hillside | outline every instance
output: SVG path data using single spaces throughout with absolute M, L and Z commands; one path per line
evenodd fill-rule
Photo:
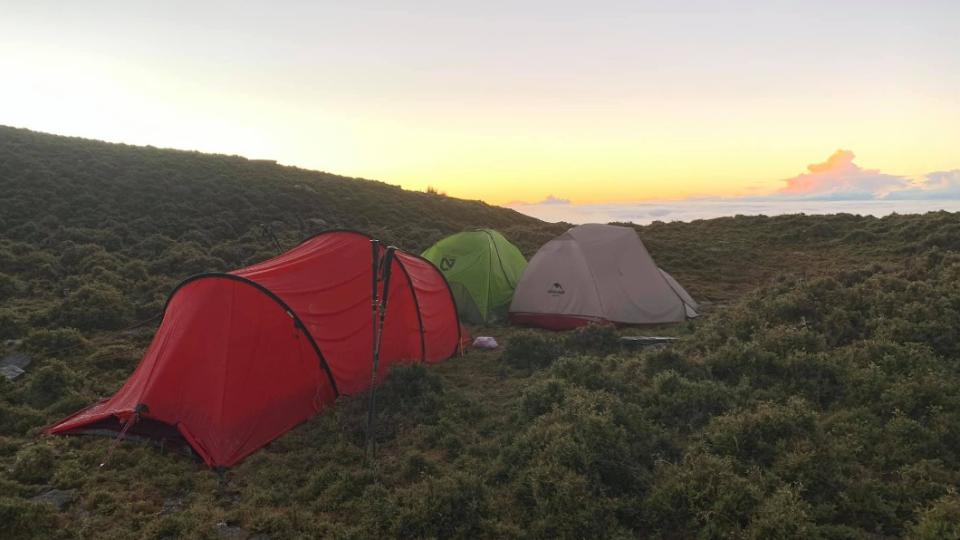
M 878 218 L 850 216 L 735 217 L 686 223 L 658 223 L 636 228 L 656 260 L 705 304 L 705 317 L 681 326 L 650 329 L 591 328 L 566 335 L 501 327 L 474 328 L 506 344 L 500 351 L 472 353 L 429 369 L 411 367 L 394 371 L 379 392 L 379 452 L 373 464 L 364 459 L 364 396 L 349 397 L 222 475 L 184 456 L 135 443 L 119 444 L 106 468 L 97 467 L 110 448 L 110 439 L 39 437 L 42 426 L 115 391 L 138 362 L 167 294 L 178 281 L 195 272 L 232 269 L 273 255 L 278 251 L 264 224 L 285 247 L 322 228 L 358 228 L 415 252 L 452 232 L 479 226 L 498 228 L 527 254 L 567 226 L 547 224 L 498 207 L 242 158 L 111 144 L 0 127 L 0 355 L 16 350 L 33 357 L 26 374 L 10 383 L 0 376 L 0 520 L 5 538 L 241 537 L 256 533 L 273 537 L 500 537 L 821 538 L 956 537 L 960 534 L 960 294 L 960 215 L 946 213 Z M 672 347 L 644 351 L 622 350 L 616 333 L 670 333 L 683 339 Z M 67 502 L 61 509 L 31 498 L 61 489 Z

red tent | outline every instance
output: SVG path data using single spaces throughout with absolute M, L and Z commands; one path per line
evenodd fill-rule
M 312 237 L 286 253 L 265 262 L 225 274 L 203 274 L 186 279 L 170 294 L 160 327 L 139 366 L 116 395 L 74 414 L 48 429 L 47 433 L 70 434 L 118 431 L 130 420 L 129 435 L 177 443 L 186 442 L 209 466 L 231 466 L 332 403 L 339 395 L 359 393 L 370 385 L 372 337 L 371 306 L 371 249 L 369 236 L 351 231 L 329 231 Z M 393 261 L 389 303 L 384 326 L 379 376 L 397 362 L 437 363 L 453 355 L 461 342 L 455 303 L 445 278 L 430 262 L 398 249 Z

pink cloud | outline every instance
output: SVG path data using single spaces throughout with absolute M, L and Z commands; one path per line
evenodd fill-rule
M 561 198 L 551 194 L 541 201 L 534 203 L 523 201 L 512 201 L 503 206 L 510 207 L 532 205 L 571 205 L 571 199 Z
M 808 165 L 808 172 L 785 180 L 786 186 L 776 192 L 781 195 L 809 197 L 850 198 L 867 198 L 882 197 L 889 193 L 911 187 L 909 180 L 904 177 L 882 173 L 878 170 L 862 168 L 854 163 L 855 154 L 848 150 L 837 150 L 825 162 Z

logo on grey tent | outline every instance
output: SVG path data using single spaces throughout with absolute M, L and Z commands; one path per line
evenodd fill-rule
M 565 294 L 565 290 L 559 282 L 555 282 L 548 290 L 548 294 L 555 296 L 561 295 Z

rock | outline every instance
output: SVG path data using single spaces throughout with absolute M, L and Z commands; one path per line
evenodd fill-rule
M 14 380 L 25 372 L 24 370 L 18 367 L 10 365 L 12 366 L 0 366 L 0 375 L 4 376 L 9 380 Z
M 31 358 L 26 354 L 19 352 L 15 352 L 0 358 L 0 367 L 13 366 L 24 370 L 31 362 Z
M 53 489 L 32 498 L 31 500 L 37 502 L 45 502 L 51 504 L 60 512 L 76 499 L 76 490 L 63 490 Z
M 9 380 L 13 380 L 17 378 L 25 372 L 25 368 L 31 363 L 30 357 L 23 353 L 16 352 L 0 358 L 0 374 Z
M 184 508 L 184 501 L 183 497 L 174 497 L 165 499 L 161 511 L 161 515 L 172 514 L 182 512 Z

